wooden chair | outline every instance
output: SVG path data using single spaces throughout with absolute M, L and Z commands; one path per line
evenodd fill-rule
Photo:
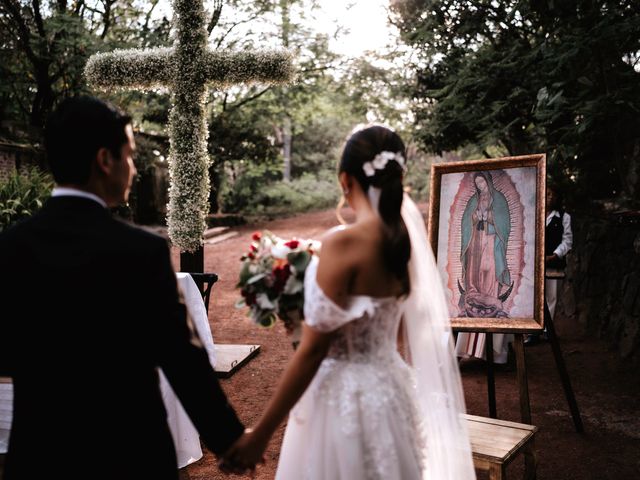
M 470 415 L 465 415 L 471 442 L 474 466 L 477 470 L 489 472 L 489 480 L 501 480 L 506 479 L 506 467 L 521 451 L 525 456 L 525 479 L 530 480 L 536 479 L 536 461 L 534 449 L 534 436 L 538 429 L 536 426 Z
M 218 275 L 214 273 L 209 273 L 187 272 L 189 273 L 200 290 L 203 297 L 204 302 L 207 313 L 209 311 L 209 307 L 210 297 L 213 285 L 218 281 Z

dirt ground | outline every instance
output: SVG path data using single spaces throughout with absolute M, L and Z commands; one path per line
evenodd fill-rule
M 585 433 L 579 435 L 574 429 L 549 344 L 541 343 L 526 349 L 532 421 L 540 428 L 535 441 L 538 460 L 538 480 L 640 480 L 640 375 L 622 362 L 597 339 L 572 337 L 570 325 L 558 325 L 562 350 L 585 426 Z M 260 343 L 262 352 L 228 379 L 222 380 L 223 386 L 243 422 L 251 426 L 259 417 L 292 353 L 292 348 L 281 324 L 269 329 L 255 326 L 243 311 L 233 307 L 239 293 L 235 288 L 242 253 L 248 248 L 252 232 L 266 228 L 283 237 L 316 238 L 337 222 L 333 211 L 324 211 L 237 228 L 239 236 L 205 248 L 205 270 L 218 273 L 220 279 L 214 288 L 209 317 L 215 343 Z M 461 368 L 468 413 L 488 416 L 485 368 L 482 361 L 463 363 Z M 514 368 L 507 367 L 496 372 L 497 418 L 519 422 L 519 399 Z M 205 449 L 205 457 L 181 471 L 183 479 L 199 480 L 228 478 L 217 470 L 215 457 Z M 284 430 L 284 424 L 272 440 L 266 454 L 267 464 L 259 467 L 255 479 L 273 479 L 277 464 L 278 454 Z M 523 478 L 523 459 L 517 459 L 508 467 L 507 474 L 510 479 Z M 174 262 L 178 263 L 178 253 L 174 251 Z
M 533 424 L 539 427 L 536 442 L 538 480 L 640 480 L 640 375 L 594 337 L 580 338 L 572 334 L 571 324 L 558 326 L 562 350 L 585 426 L 585 433 L 579 435 L 574 429 L 549 344 L 543 343 L 526 349 L 530 398 Z M 266 228 L 283 237 L 317 238 L 336 223 L 334 211 L 323 211 L 271 222 L 234 228 L 240 235 L 217 244 L 205 246 L 205 270 L 219 274 L 220 280 L 214 287 L 210 305 L 209 319 L 215 343 L 260 343 L 262 351 L 230 378 L 220 382 L 243 422 L 249 426 L 255 423 L 276 387 L 279 378 L 293 352 L 291 345 L 281 325 L 266 329 L 253 324 L 244 311 L 234 308 L 239 293 L 235 288 L 240 265 L 239 258 L 249 246 L 252 232 Z M 464 362 L 461 368 L 468 414 L 488 416 L 485 368 L 482 361 Z M 497 418 L 519 422 L 519 400 L 514 368 L 507 368 L 496 371 Z M 215 457 L 204 448 L 205 455 L 201 460 L 181 470 L 181 480 L 229 479 L 217 469 Z M 283 424 L 272 440 L 266 453 L 267 464 L 258 467 L 255 478 L 262 480 L 273 479 L 278 460 L 278 454 L 284 430 Z M 507 475 L 510 480 L 523 478 L 523 460 L 519 457 L 508 467 Z M 179 252 L 173 251 L 174 266 L 179 266 Z

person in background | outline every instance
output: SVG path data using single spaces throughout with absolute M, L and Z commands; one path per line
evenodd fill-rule
M 573 244 L 573 235 L 570 216 L 565 210 L 562 194 L 556 186 L 548 185 L 546 193 L 546 210 L 545 247 L 545 274 L 552 270 L 563 271 L 566 267 L 566 257 Z M 555 278 L 545 278 L 545 300 L 553 321 L 558 297 L 558 290 L 561 279 Z M 532 345 L 538 343 L 540 339 L 546 337 L 546 332 L 530 335 L 525 339 L 525 345 Z

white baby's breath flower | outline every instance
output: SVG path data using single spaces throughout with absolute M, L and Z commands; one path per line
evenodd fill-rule
M 366 176 L 370 177 L 375 175 L 375 169 L 372 163 L 373 162 L 365 162 L 363 165 L 363 171 L 365 172 Z
M 268 251 L 269 250 L 273 247 L 274 244 L 272 240 L 268 237 L 263 237 L 262 240 L 262 242 L 264 249 Z

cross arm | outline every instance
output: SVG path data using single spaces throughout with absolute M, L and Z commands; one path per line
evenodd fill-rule
M 174 66 L 173 57 L 174 53 L 172 48 L 156 48 L 143 50 L 116 50 L 106 53 L 99 53 L 91 56 L 86 65 L 84 71 L 85 77 L 91 86 L 104 89 L 132 88 L 141 89 L 151 89 L 161 87 L 168 87 L 172 84 Z
M 291 82 L 294 76 L 294 68 L 291 55 L 287 52 L 266 50 L 264 51 L 226 52 L 212 51 L 207 51 L 204 60 L 205 77 L 208 83 L 220 88 L 240 83 L 257 83 L 278 84 Z

